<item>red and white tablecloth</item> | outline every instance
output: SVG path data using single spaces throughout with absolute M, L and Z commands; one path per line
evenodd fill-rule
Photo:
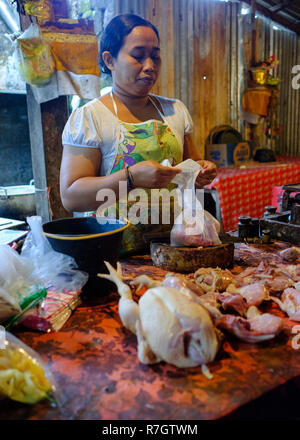
M 300 157 L 276 157 L 276 162 L 271 163 L 255 164 L 247 165 L 246 168 L 240 168 L 226 167 L 218 169 L 217 177 L 214 180 L 208 187 L 217 189 L 218 193 L 224 226 L 225 231 L 237 230 L 238 218 L 241 214 L 259 218 L 263 217 L 265 206 L 271 205 L 272 199 L 272 188 L 276 186 L 298 183 L 300 182 Z

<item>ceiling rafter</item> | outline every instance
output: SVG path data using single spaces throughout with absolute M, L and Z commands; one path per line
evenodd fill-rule
M 271 7 L 270 10 L 273 13 L 279 12 L 279 11 L 283 10 L 283 9 L 291 4 L 292 4 L 293 0 L 286 0 L 284 1 L 283 1 L 277 5 Z
M 256 11 L 272 19 L 272 20 L 293 31 L 300 35 L 300 14 L 293 16 L 289 15 L 291 18 L 286 18 L 286 16 L 280 15 L 280 12 L 285 12 L 285 9 L 288 5 L 286 4 L 277 12 L 271 11 L 272 7 L 270 4 L 268 8 L 259 3 L 259 0 L 256 0 L 256 4 L 255 7 Z M 243 3 L 246 3 L 251 6 L 251 0 L 239 0 Z M 289 1 L 289 6 L 294 2 Z M 262 3 L 266 4 L 266 0 Z

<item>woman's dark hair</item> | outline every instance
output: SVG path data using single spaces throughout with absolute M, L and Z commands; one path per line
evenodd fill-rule
M 110 21 L 104 30 L 101 38 L 100 47 L 99 65 L 103 73 L 111 74 L 110 70 L 105 64 L 102 58 L 102 53 L 105 51 L 109 51 L 112 57 L 116 58 L 118 54 L 124 43 L 126 36 L 130 34 L 135 27 L 140 26 L 149 27 L 153 29 L 156 34 L 159 42 L 160 41 L 159 34 L 158 30 L 152 23 L 145 19 L 139 16 L 132 14 L 123 14 L 115 17 Z

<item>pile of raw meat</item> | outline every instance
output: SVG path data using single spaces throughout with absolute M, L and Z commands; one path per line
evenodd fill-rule
M 267 302 L 274 301 L 291 320 L 300 321 L 300 264 L 297 263 L 300 252 L 298 248 L 292 247 L 281 251 L 277 262 L 262 260 L 260 264 L 242 269 L 237 273 L 217 268 L 200 268 L 193 274 L 187 276 L 175 273 L 168 273 L 161 282 L 144 275 L 138 276 L 130 284 L 135 288 L 147 287 L 139 302 L 134 301 L 130 286 L 123 282 L 121 265 L 115 270 L 110 264 L 106 263 L 110 273 L 98 275 L 112 281 L 116 284 L 120 295 L 119 312 L 123 325 L 138 336 L 138 357 L 141 362 L 148 364 L 165 361 L 182 368 L 204 365 L 214 360 L 224 338 L 223 331 L 231 333 L 240 340 L 250 343 L 256 343 L 272 339 L 284 329 L 282 317 L 263 311 Z

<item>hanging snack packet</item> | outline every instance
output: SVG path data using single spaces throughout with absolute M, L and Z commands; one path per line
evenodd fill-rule
M 50 82 L 51 77 L 55 70 L 55 64 L 48 45 L 44 39 L 37 24 L 33 23 L 19 36 L 14 36 L 15 52 L 14 51 L 15 62 L 18 67 L 21 77 L 26 83 L 37 86 L 43 86 Z

